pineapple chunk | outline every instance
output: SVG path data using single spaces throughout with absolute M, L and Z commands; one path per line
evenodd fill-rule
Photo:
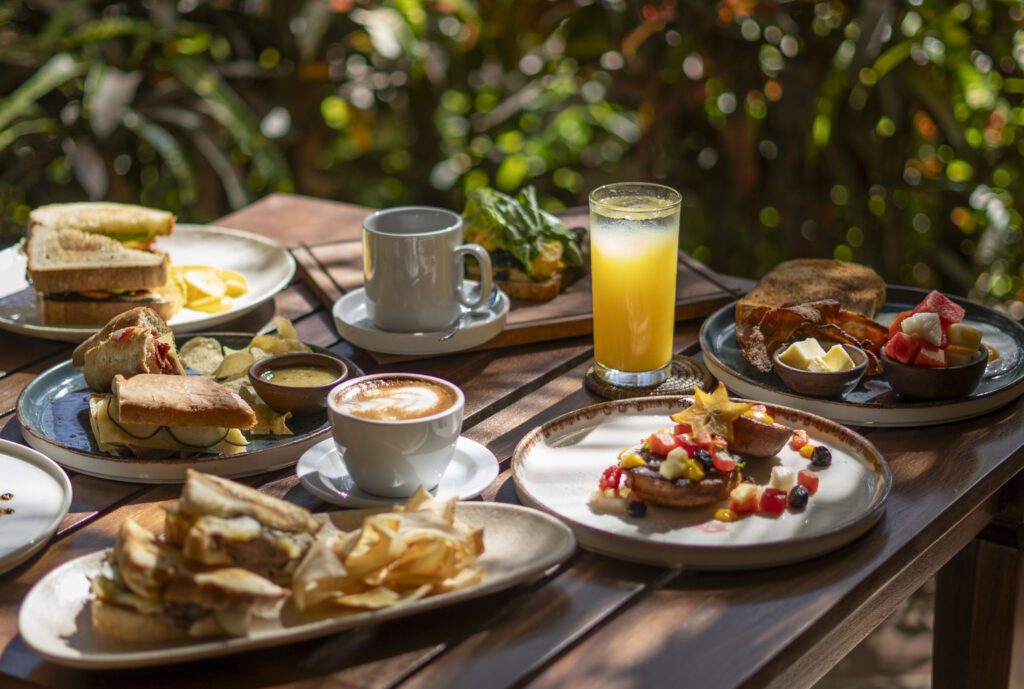
M 776 465 L 772 469 L 771 475 L 769 483 L 769 487 L 787 492 L 788 493 L 794 486 L 796 482 L 796 474 L 791 468 L 780 465 Z
M 825 352 L 816 339 L 809 338 L 802 341 L 796 342 L 791 345 L 779 355 L 779 360 L 783 363 L 791 367 L 803 370 L 814 370 L 810 368 L 812 360 L 824 356 Z
M 835 372 L 853 369 L 855 366 L 853 361 L 843 346 L 837 344 L 831 347 L 823 358 L 824 363 L 826 364 L 829 370 Z
M 902 320 L 901 327 L 904 333 L 919 340 L 927 342 L 935 346 L 940 346 L 942 342 L 942 330 L 941 321 L 937 313 L 921 312 Z
M 979 330 L 963 323 L 954 323 L 949 325 L 947 332 L 950 345 L 958 345 L 975 351 L 980 347 L 982 339 L 982 335 Z
M 659 473 L 665 478 L 669 480 L 674 480 L 686 476 L 687 472 L 687 467 L 681 462 L 672 458 L 666 458 L 661 464 L 659 468 Z
M 979 355 L 979 347 L 970 347 L 957 344 L 950 344 L 946 350 L 946 360 L 948 366 L 961 366 L 969 364 L 975 361 Z
M 639 454 L 632 452 L 622 458 L 619 465 L 622 470 L 630 469 L 645 466 L 646 464 L 643 458 Z

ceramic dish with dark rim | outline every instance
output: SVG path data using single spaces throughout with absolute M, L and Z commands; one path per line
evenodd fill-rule
M 732 523 L 714 521 L 713 512 L 726 503 L 679 509 L 649 505 L 643 518 L 593 509 L 588 502 L 604 469 L 617 461 L 617 453 L 669 422 L 667 416 L 683 408 L 692 399 L 675 395 L 600 403 L 556 418 L 531 431 L 518 445 L 512 457 L 512 474 L 522 503 L 557 515 L 571 527 L 581 547 L 613 557 L 657 565 L 716 570 L 753 569 L 786 564 L 818 556 L 841 547 L 863 534 L 882 517 L 893 479 L 889 467 L 876 448 L 862 436 L 825 418 L 787 407 L 769 405 L 768 413 L 780 424 L 807 431 L 812 443 L 830 448 L 833 465 L 816 473 L 820 480 L 819 489 L 802 512 L 789 510 L 776 517 L 753 514 Z M 762 484 L 767 483 L 772 467 L 779 464 L 796 469 L 807 468 L 810 463 L 787 445 L 773 459 L 747 458 L 744 472 Z
M 248 377 L 256 392 L 271 408 L 280 413 L 290 412 L 297 417 L 326 411 L 328 394 L 332 388 L 349 377 L 347 364 L 334 354 L 328 355 L 317 352 L 297 352 L 268 357 L 254 362 L 248 372 Z M 313 386 L 282 385 L 264 377 L 267 373 L 294 366 L 309 366 L 327 370 L 335 374 L 335 378 L 329 383 Z
M 965 322 L 981 330 L 984 343 L 995 347 L 1001 356 L 987 365 L 981 382 L 970 395 L 954 399 L 910 402 L 900 398 L 882 375 L 864 377 L 856 387 L 842 399 L 810 397 L 788 390 L 776 373 L 760 373 L 743 359 L 735 335 L 735 302 L 723 307 L 705 320 L 700 332 L 700 343 L 705 364 L 714 376 L 725 383 L 734 394 L 814 412 L 843 424 L 885 427 L 913 427 L 947 423 L 975 417 L 995 410 L 1009 403 L 1024 393 L 1024 326 L 1008 317 L 982 305 L 956 297 L 949 297 L 966 310 Z M 875 319 L 882 324 L 889 324 L 899 312 L 913 308 L 927 295 L 927 290 L 897 286 L 888 286 L 886 303 Z
M 289 419 L 288 424 L 294 434 L 290 436 L 252 436 L 244 452 L 230 455 L 197 455 L 181 458 L 158 459 L 122 458 L 100 452 L 92 436 L 89 419 L 89 399 L 91 392 L 84 380 L 81 370 L 74 368 L 69 360 L 52 367 L 35 378 L 24 390 L 18 400 L 17 415 L 25 442 L 66 468 L 99 478 L 140 483 L 181 483 L 188 468 L 234 478 L 262 473 L 293 465 L 306 449 L 329 436 L 330 428 L 326 412 Z M 252 339 L 252 334 L 236 333 L 203 333 L 204 337 L 212 337 L 225 346 L 237 349 L 245 347 Z M 312 346 L 313 350 L 342 360 L 354 376 L 363 372 L 355 363 L 322 347 Z M 178 338 L 179 348 L 193 336 L 182 336 Z
M 883 352 L 881 358 L 885 377 L 889 384 L 901 399 L 922 401 L 960 398 L 969 396 L 979 385 L 987 368 L 988 350 L 981 346 L 974 361 L 965 365 L 944 367 L 926 367 L 907 364 L 891 359 Z

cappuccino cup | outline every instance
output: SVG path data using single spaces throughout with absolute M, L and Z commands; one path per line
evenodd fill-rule
M 447 328 L 466 312 L 482 308 L 491 296 L 493 278 L 490 258 L 486 250 L 478 244 L 463 244 L 462 218 L 452 211 L 425 206 L 410 206 L 381 210 L 370 215 L 363 221 L 364 286 L 368 318 L 377 328 L 393 332 L 431 332 Z M 463 288 L 464 269 L 463 258 L 472 255 L 480 265 L 480 292 L 474 297 L 465 294 Z
M 353 378 L 335 387 L 328 396 L 328 409 L 333 439 L 353 481 L 364 491 L 383 497 L 402 498 L 410 496 L 420 485 L 429 490 L 437 486 L 454 455 L 456 442 L 460 436 L 465 402 L 463 392 L 451 382 L 430 376 L 404 373 L 386 373 Z

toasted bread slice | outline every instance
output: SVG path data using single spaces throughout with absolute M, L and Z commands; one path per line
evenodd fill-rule
M 877 273 L 868 267 L 853 263 L 829 259 L 795 259 L 778 264 L 744 297 L 737 303 L 737 319 L 742 320 L 742 312 L 749 308 L 760 307 L 777 308 L 834 299 L 845 309 L 871 318 L 884 305 L 886 296 L 885 282 Z
M 152 374 L 139 374 L 127 379 L 119 375 L 114 377 L 112 387 L 119 420 L 126 424 L 149 424 L 162 426 L 240 428 L 249 428 L 256 424 L 257 419 L 251 407 L 235 392 L 205 377 Z
M 129 300 L 114 298 L 99 300 L 64 300 L 55 298 L 51 295 L 39 294 L 38 301 L 41 306 L 45 322 L 49 324 L 82 325 L 92 325 L 97 326 L 128 311 L 138 308 L 139 300 L 135 299 Z M 177 305 L 154 293 L 153 298 L 145 301 L 146 307 L 167 321 L 174 316 L 178 309 Z
M 174 504 L 174 510 L 191 515 L 227 518 L 242 516 L 252 517 L 263 525 L 280 531 L 314 533 L 320 529 L 321 523 L 308 510 L 288 502 L 269 496 L 243 484 L 216 476 L 189 469 L 180 500 Z M 175 538 L 169 538 L 170 542 L 175 542 Z
M 103 328 L 75 348 L 71 359 L 73 366 L 80 367 L 84 366 L 86 352 L 106 340 L 112 332 L 131 326 L 137 326 L 157 331 L 160 336 L 171 332 L 164 318 L 154 309 L 143 306 L 135 306 L 112 317 Z
M 29 213 L 29 234 L 33 233 L 36 227 L 43 226 L 55 229 L 73 229 L 85 232 L 105 235 L 127 243 L 146 244 L 155 236 L 172 234 L 175 223 L 175 216 L 169 212 L 135 205 L 104 202 L 83 202 L 81 203 L 53 204 L 37 208 Z
M 532 280 L 519 270 L 495 269 L 494 283 L 507 294 L 510 298 L 534 301 L 549 301 L 553 299 L 562 291 L 578 279 L 583 273 L 582 269 L 574 266 L 553 275 L 548 279 L 541 281 Z M 472 279 L 478 280 L 480 276 L 479 267 L 474 264 L 467 267 L 467 275 Z
M 149 289 L 164 286 L 168 277 L 169 257 L 164 253 L 127 249 L 119 242 L 103 235 L 93 234 L 71 229 L 59 230 L 47 227 L 36 227 L 27 240 L 28 273 L 37 290 L 44 293 L 57 293 L 91 291 Z

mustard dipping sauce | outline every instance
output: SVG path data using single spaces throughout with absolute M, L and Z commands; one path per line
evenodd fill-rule
M 261 373 L 260 378 L 270 383 L 287 387 L 318 387 L 326 385 L 338 380 L 341 376 L 338 372 L 324 367 L 308 365 L 292 365 L 267 370 Z

